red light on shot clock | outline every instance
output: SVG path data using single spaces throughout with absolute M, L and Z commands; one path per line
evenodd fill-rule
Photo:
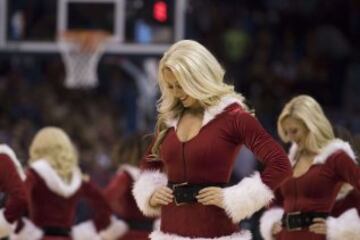
M 165 2 L 161 1 L 158 1 L 154 3 L 153 8 L 153 15 L 154 19 L 158 21 L 159 22 L 163 22 L 167 21 L 168 15 L 167 8 L 167 4 Z

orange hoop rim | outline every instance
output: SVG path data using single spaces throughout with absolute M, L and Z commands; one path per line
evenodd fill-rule
M 107 42 L 112 40 L 114 38 L 113 35 L 106 31 L 102 30 L 87 30 L 79 29 L 77 30 L 71 30 L 65 31 L 59 34 L 59 39 L 58 37 L 60 43 L 74 43 L 78 45 L 81 52 L 94 52 L 103 44 Z

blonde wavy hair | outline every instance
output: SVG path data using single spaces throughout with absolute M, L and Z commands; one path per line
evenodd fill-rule
M 204 109 L 217 104 L 224 95 L 231 96 L 239 99 L 244 109 L 249 110 L 244 102 L 245 100 L 243 96 L 235 92 L 233 86 L 224 83 L 224 77 L 225 71 L 217 60 L 204 46 L 197 42 L 192 40 L 182 40 L 172 45 L 164 54 L 160 61 L 158 74 L 159 76 L 159 84 L 161 95 L 157 105 L 158 117 L 156 127 L 156 137 L 152 149 L 152 157 L 159 158 L 160 145 L 167 132 L 168 128 L 166 124 L 166 120 L 179 117 L 183 111 L 184 108 L 182 104 L 169 90 L 165 81 L 165 71 L 168 70 L 174 75 L 178 83 L 186 94 L 197 100 Z
M 72 172 L 74 168 L 78 165 L 78 156 L 73 144 L 70 139 L 68 135 L 61 129 L 56 127 L 45 127 L 38 132 L 33 139 L 31 144 L 29 153 L 30 157 L 30 163 L 40 160 L 46 160 L 57 173 L 64 181 L 69 182 L 72 177 Z
M 304 144 L 304 148 L 313 152 L 317 153 L 332 140 L 335 138 L 334 134 L 333 129 L 329 121 L 325 115 L 320 105 L 316 100 L 311 97 L 307 95 L 300 95 L 295 97 L 288 102 L 283 109 L 278 119 L 277 123 L 278 133 L 280 137 L 285 143 L 290 141 L 284 131 L 283 126 L 283 122 L 286 118 L 291 117 L 299 120 L 304 123 L 308 131 Z

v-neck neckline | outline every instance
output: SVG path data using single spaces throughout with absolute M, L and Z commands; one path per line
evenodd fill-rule
M 302 177 L 308 173 L 311 169 L 314 165 L 315 166 L 314 162 L 315 158 L 317 155 L 316 153 L 313 158 L 312 162 L 306 171 L 301 174 L 297 176 L 294 176 L 294 173 L 292 177 L 295 179 L 298 179 Z M 295 170 L 297 163 L 298 165 L 299 160 L 297 160 L 294 165 L 293 168 L 293 170 Z
M 174 129 L 174 133 L 176 137 L 176 138 L 180 143 L 184 144 L 189 142 L 198 137 L 201 132 L 201 130 L 207 125 L 203 125 L 201 124 L 199 131 L 193 136 L 190 138 L 186 140 L 182 140 L 179 136 L 177 130 L 178 132 L 179 127 L 178 127 L 180 123 L 183 116 L 184 112 L 183 112 L 180 117 L 178 122 L 178 126 L 177 124 L 176 128 L 172 128 Z M 203 123 L 204 118 L 204 114 L 203 114 L 201 119 L 201 123 Z
M 292 178 L 295 179 L 300 179 L 301 178 L 310 172 L 313 167 L 317 165 L 312 164 L 305 172 L 298 176 L 294 176 L 293 174 Z
M 201 127 L 198 133 L 189 139 L 187 140 L 181 140 L 177 133 L 176 129 L 174 128 L 173 127 L 175 138 L 176 136 L 177 141 L 183 144 L 184 144 L 188 143 L 197 138 L 200 134 L 203 127 Z

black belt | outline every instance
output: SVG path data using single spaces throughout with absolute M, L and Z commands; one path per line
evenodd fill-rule
M 188 203 L 193 203 L 197 202 L 196 196 L 197 196 L 199 191 L 204 188 L 209 187 L 223 187 L 227 184 L 220 183 L 220 184 L 215 183 L 213 184 L 191 184 L 184 182 L 186 183 L 177 183 L 169 182 L 167 186 L 173 190 L 174 200 L 176 204 L 176 205 L 180 205 Z
M 285 228 L 289 231 L 293 231 L 300 230 L 304 228 L 308 227 L 313 224 L 313 219 L 316 218 L 321 218 L 326 219 L 329 215 L 328 213 L 320 212 L 292 212 L 290 213 L 285 213 L 282 218 L 282 224 L 284 228 Z
M 42 227 L 45 236 L 54 236 L 69 237 L 70 235 L 70 228 L 53 227 L 46 226 L 48 227 Z
M 147 231 L 151 232 L 153 229 L 153 224 L 154 220 L 152 219 L 148 219 L 150 220 L 125 220 L 128 225 L 130 229 L 135 230 Z

